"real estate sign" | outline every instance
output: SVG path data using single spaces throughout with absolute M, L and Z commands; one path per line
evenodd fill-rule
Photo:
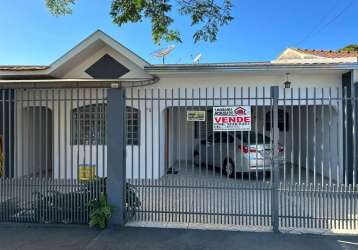
M 213 107 L 213 131 L 251 131 L 251 125 L 252 121 L 251 116 L 251 106 L 234 106 L 230 107 Z
M 206 119 L 206 111 L 187 111 L 187 121 L 205 121 Z

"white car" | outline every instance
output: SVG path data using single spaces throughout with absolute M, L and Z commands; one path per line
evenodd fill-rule
M 215 132 L 209 136 L 207 140 L 202 140 L 195 146 L 194 155 L 194 162 L 197 166 L 203 164 L 216 167 L 220 167 L 227 176 L 233 176 L 237 173 L 262 172 L 271 171 L 273 154 L 273 142 L 269 137 L 253 131 L 246 131 L 242 132 Z M 278 163 L 281 164 L 284 159 L 284 149 L 282 145 L 278 145 Z

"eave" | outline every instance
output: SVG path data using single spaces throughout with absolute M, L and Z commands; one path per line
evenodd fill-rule
M 151 65 L 144 68 L 146 72 L 150 74 L 163 73 L 200 73 L 223 72 L 239 72 L 276 71 L 290 71 L 313 70 L 349 70 L 358 69 L 358 63 L 346 63 L 326 64 L 322 63 L 310 64 L 277 64 L 262 62 L 264 63 L 237 63 L 219 64 L 197 64 L 159 65 Z

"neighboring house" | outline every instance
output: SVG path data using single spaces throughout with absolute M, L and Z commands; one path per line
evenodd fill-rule
M 285 145 L 287 162 L 295 164 L 317 164 L 317 171 L 322 171 L 321 162 L 342 166 L 351 169 L 352 154 L 343 154 L 344 147 L 352 147 L 352 137 L 344 134 L 345 128 L 351 128 L 351 124 L 345 124 L 346 119 L 351 122 L 344 114 L 344 107 L 333 98 L 342 95 L 344 88 L 351 94 L 353 83 L 358 82 L 358 53 L 344 53 L 328 51 L 287 48 L 277 59 L 267 62 L 212 63 L 194 64 L 166 64 L 152 65 L 101 31 L 97 31 L 91 35 L 49 66 L 0 66 L 0 83 L 7 86 L 14 86 L 13 90 L 3 90 L 6 99 L 11 98 L 18 100 L 31 95 L 30 101 L 17 105 L 11 122 L 2 126 L 2 133 L 14 129 L 13 138 L 5 136 L 6 164 L 16 176 L 31 175 L 22 164 L 29 164 L 32 153 L 50 151 L 48 157 L 52 159 L 53 165 L 49 167 L 55 178 L 68 178 L 73 174 L 77 179 L 77 170 L 71 172 L 70 165 L 78 164 L 78 160 L 84 164 L 91 163 L 104 170 L 99 175 L 105 176 L 105 161 L 106 147 L 104 138 L 100 139 L 98 145 L 93 145 L 90 132 L 83 132 L 87 127 L 79 121 L 86 118 L 73 115 L 77 113 L 86 114 L 91 113 L 91 104 L 84 101 L 81 104 L 57 101 L 63 97 L 71 95 L 89 97 L 92 90 L 82 88 L 78 94 L 67 88 L 57 92 L 52 103 L 41 102 L 41 95 L 48 92 L 22 90 L 19 86 L 55 86 L 64 87 L 72 85 L 113 87 L 112 83 L 123 83 L 136 86 L 127 90 L 127 96 L 131 95 L 137 97 L 151 96 L 151 89 L 164 96 L 164 89 L 168 89 L 168 97 L 173 97 L 177 101 L 159 102 L 153 110 L 142 101 L 127 101 L 127 115 L 132 120 L 137 119 L 136 124 L 128 124 L 131 132 L 127 139 L 130 145 L 127 149 L 127 177 L 144 178 L 144 165 L 152 171 L 149 175 L 158 178 L 165 168 L 183 160 L 192 160 L 193 147 L 187 143 L 192 138 L 200 139 L 204 134 L 211 133 L 211 125 L 206 123 L 185 125 L 184 95 L 185 91 L 190 98 L 199 96 L 199 87 L 203 96 L 206 90 L 209 97 L 219 97 L 227 101 L 223 103 L 214 103 L 209 106 L 243 104 L 252 106 L 252 113 L 261 115 L 255 115 L 253 128 L 270 133 L 270 101 L 264 98 L 270 97 L 270 86 L 280 86 L 279 115 L 280 143 Z M 41 141 L 36 141 L 37 134 L 28 131 L 36 131 L 42 125 L 33 122 L 32 112 L 37 112 L 47 117 L 47 132 L 52 141 L 51 146 L 45 147 Z M 321 145 L 324 137 L 329 137 L 336 142 L 326 146 L 324 155 L 318 152 L 313 156 L 312 142 L 307 142 L 314 136 L 313 126 L 324 129 L 325 134 L 315 132 L 316 143 Z M 185 105 L 212 112 L 206 104 L 195 100 Z M 342 181 L 345 169 L 341 167 L 339 172 L 331 173 L 333 179 Z M 22 152 L 22 143 L 36 145 L 33 152 Z M 104 137 L 104 122 L 96 124 L 96 133 Z M 314 107 L 323 115 L 314 120 Z M 283 88 L 288 76 L 291 89 Z M 74 151 L 74 156 L 64 153 L 72 151 L 73 147 L 80 148 Z M 305 109 L 305 117 L 300 117 L 300 110 Z M 153 137 L 146 137 L 146 131 L 153 133 Z M 36 165 L 44 159 L 31 160 Z M 148 154 L 144 148 L 152 148 Z M 105 103 L 100 110 L 105 111 Z M 181 129 L 181 135 L 175 132 Z M 99 96 L 106 93 L 99 91 Z M 329 173 L 325 170 L 323 176 Z M 71 128 L 71 124 L 77 124 Z
M 339 52 L 335 51 L 303 49 L 295 48 L 288 48 L 282 52 L 276 60 L 271 61 L 272 63 L 291 64 L 302 64 L 307 63 L 311 64 L 316 63 L 358 63 L 358 52 L 354 51 L 350 52 L 343 52 L 345 51 Z

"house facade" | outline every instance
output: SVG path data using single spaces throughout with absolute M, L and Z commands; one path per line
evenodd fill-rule
M 267 208 L 273 187 L 264 190 L 258 180 L 266 185 L 265 177 L 244 177 L 244 171 L 238 160 L 229 153 L 248 153 L 256 164 L 251 172 L 270 172 L 275 162 L 275 150 L 259 141 L 277 146 L 283 157 L 278 169 L 280 186 L 287 183 L 303 185 L 355 185 L 357 181 L 356 134 L 356 103 L 358 75 L 358 54 L 341 52 L 287 48 L 273 61 L 263 62 L 217 63 L 205 64 L 151 64 L 101 31 L 97 31 L 91 35 L 49 66 L 0 66 L 0 82 L 2 90 L 0 97 L 0 132 L 2 159 L 0 175 L 1 185 L 6 186 L 6 179 L 19 180 L 19 189 L 29 184 L 23 180 L 51 180 L 44 185 L 56 189 L 52 181 L 59 180 L 82 186 L 84 181 L 99 177 L 108 177 L 108 141 L 116 138 L 108 138 L 107 124 L 112 116 L 116 116 L 116 107 L 108 107 L 110 89 L 125 89 L 125 117 L 119 118 L 125 126 L 126 160 L 125 174 L 128 183 L 137 187 L 142 205 L 138 220 L 167 221 L 161 217 L 179 216 L 177 220 L 183 222 L 180 212 L 186 215 L 185 222 L 195 220 L 201 221 L 202 216 L 216 216 L 227 218 L 248 216 L 250 225 L 259 225 L 249 218 L 267 218 L 266 225 L 273 214 L 274 208 Z M 215 107 L 232 107 L 250 110 L 250 128 L 253 142 L 243 140 L 246 132 L 219 133 L 217 144 L 213 123 Z M 241 197 L 242 192 L 247 192 L 247 197 L 262 197 L 256 203 L 244 202 L 254 212 L 250 215 L 240 204 L 234 212 L 226 207 L 226 202 L 218 199 L 225 199 L 227 190 L 235 197 Z M 209 157 L 220 157 L 218 165 L 228 167 L 230 162 L 236 172 L 241 172 L 241 176 L 225 180 L 224 175 L 208 168 Z M 187 208 L 197 199 L 203 201 L 193 211 Z M 269 147 L 269 151 L 261 160 L 259 147 Z M 210 154 L 200 149 L 217 146 L 215 153 Z M 6 200 L 10 193 L 2 188 L 1 198 Z M 241 185 L 253 185 L 258 194 L 249 193 L 253 190 Z M 199 114 L 198 120 L 188 118 L 190 113 Z M 204 164 L 203 168 L 196 166 L 195 159 Z M 321 216 L 312 210 L 311 218 Z M 245 200 L 234 197 L 241 205 Z M 273 184 L 272 177 L 268 180 L 269 185 Z M 177 192 L 168 196 L 169 190 Z M 37 182 L 30 189 L 40 186 Z M 16 211 L 14 219 L 21 213 Z M 175 174 L 180 179 L 173 179 Z M 295 213 L 292 218 L 299 218 Z
M 58 179 L 79 178 L 81 166 L 95 166 L 98 176 L 106 176 L 106 150 L 104 122 L 98 121 L 89 124 L 81 123 L 81 119 L 93 119 L 100 120 L 106 109 L 106 89 L 125 85 L 127 98 L 127 176 L 135 179 L 152 178 L 157 179 L 163 176 L 168 169 L 184 161 L 192 161 L 196 143 L 212 133 L 211 122 L 191 123 L 186 120 L 186 111 L 191 110 L 205 110 L 208 116 L 214 106 L 227 106 L 244 105 L 251 106 L 253 117 L 252 130 L 262 134 L 270 135 L 269 120 L 271 107 L 270 86 L 279 86 L 279 119 L 285 128 L 280 128 L 279 143 L 285 147 L 285 163 L 305 168 L 339 183 L 346 181 L 353 183 L 355 177 L 349 175 L 345 181 L 345 174 L 352 171 L 353 153 L 346 148 L 353 148 L 352 131 L 353 119 L 350 113 L 354 107 L 341 100 L 346 96 L 353 96 L 358 76 L 357 54 L 287 48 L 276 60 L 265 62 L 201 64 L 152 65 L 101 31 L 97 31 L 49 66 L 0 66 L 0 76 L 4 100 L 15 100 L 12 107 L 4 103 L 2 109 L 10 118 L 3 123 L 3 146 L 6 157 L 3 171 L 17 177 L 36 175 L 45 172 Z M 290 86 L 285 88 L 284 81 L 289 81 Z M 7 113 L 7 109 L 14 111 L 12 116 Z M 32 145 L 29 150 L 25 145 Z

